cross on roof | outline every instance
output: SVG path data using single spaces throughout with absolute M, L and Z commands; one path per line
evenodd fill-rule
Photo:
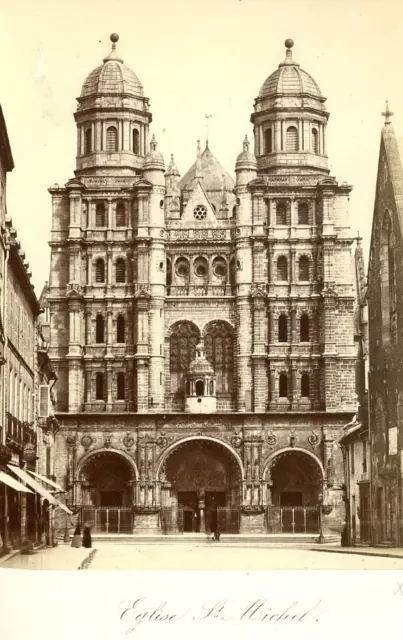
M 390 124 L 391 122 L 391 116 L 395 115 L 390 110 L 388 101 L 386 101 L 385 110 L 382 114 L 385 118 L 385 124 Z

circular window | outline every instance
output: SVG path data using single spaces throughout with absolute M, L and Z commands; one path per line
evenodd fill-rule
M 225 260 L 222 258 L 216 258 L 213 262 L 213 272 L 216 277 L 221 278 L 225 277 L 227 272 L 227 268 Z
M 200 278 L 205 278 L 208 274 L 208 266 L 207 262 L 204 258 L 200 257 L 195 260 L 194 267 L 194 271 L 196 276 Z
M 179 259 L 176 263 L 176 272 L 179 277 L 184 278 L 188 276 L 189 272 L 189 265 L 187 260 L 183 258 L 184 259 Z
M 194 218 L 197 220 L 201 220 L 206 218 L 207 212 L 207 208 L 203 205 L 198 205 L 194 208 L 193 212 Z

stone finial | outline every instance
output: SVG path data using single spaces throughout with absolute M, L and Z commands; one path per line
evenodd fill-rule
M 174 154 L 172 154 L 171 153 L 170 162 L 167 169 L 166 175 L 175 175 L 179 176 L 180 174 L 175 162 L 174 158 Z
M 385 105 L 385 110 L 382 114 L 383 117 L 384 115 L 385 120 L 384 124 L 386 125 L 391 124 L 391 117 L 395 114 L 389 110 L 389 103 L 387 99 Z
M 158 143 L 157 142 L 156 137 L 155 139 L 155 134 L 153 134 L 152 139 L 150 143 L 150 147 L 153 152 L 157 150 Z
M 104 64 L 105 63 L 111 60 L 117 61 L 123 63 L 123 59 L 122 59 L 117 55 L 116 50 L 116 44 L 119 40 L 119 36 L 117 33 L 113 33 L 110 35 L 110 39 L 112 43 L 112 48 L 110 54 L 103 59 Z
M 280 67 L 286 65 L 292 65 L 299 66 L 294 60 L 292 54 L 292 49 L 294 45 L 294 41 L 290 38 L 289 38 L 285 40 L 286 52 L 286 57 L 284 61 L 284 62 L 279 65 Z
M 250 143 L 246 134 L 243 143 L 243 150 L 245 151 L 249 151 L 250 147 Z

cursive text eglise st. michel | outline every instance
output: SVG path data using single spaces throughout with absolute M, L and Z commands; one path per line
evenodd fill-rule
M 152 601 L 148 598 L 141 597 L 123 605 L 120 614 L 120 620 L 126 627 L 126 635 L 132 633 L 141 625 L 152 623 L 176 623 L 183 620 L 196 623 L 205 621 L 226 622 L 258 622 L 265 623 L 318 621 L 321 614 L 319 601 L 309 607 L 297 601 L 294 601 L 283 606 L 274 606 L 266 599 L 257 599 L 244 605 L 226 600 L 207 601 L 181 609 L 171 605 L 166 601 Z

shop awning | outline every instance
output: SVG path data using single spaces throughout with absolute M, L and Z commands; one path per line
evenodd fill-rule
M 44 476 L 42 476 L 39 474 L 35 472 L 27 470 L 29 474 L 34 476 L 40 480 L 41 481 L 49 485 L 50 486 L 58 492 L 62 493 L 66 493 L 66 492 L 60 485 Z
M 6 484 L 8 486 L 19 492 L 32 493 L 32 492 L 29 488 L 22 484 L 6 473 L 1 471 L 0 472 L 0 483 Z
M 52 504 L 56 507 L 60 508 L 70 515 L 72 515 L 72 513 L 68 507 L 59 501 L 31 476 L 27 472 L 16 466 L 8 464 L 8 468 L 16 474 L 21 479 L 25 482 L 33 489 L 44 498 L 48 500 Z

